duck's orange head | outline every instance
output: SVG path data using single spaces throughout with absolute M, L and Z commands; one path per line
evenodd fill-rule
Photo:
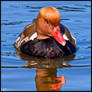
M 37 39 L 46 39 L 52 36 L 55 40 L 64 46 L 66 42 L 65 41 L 63 38 L 63 37 L 60 31 L 60 22 L 61 16 L 59 12 L 56 8 L 52 7 L 43 7 L 45 8 L 41 8 L 39 14 L 38 14 L 36 23 L 37 27 Z

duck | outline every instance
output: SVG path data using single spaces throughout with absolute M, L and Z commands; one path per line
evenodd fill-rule
M 28 55 L 31 56 L 46 58 L 54 58 L 68 56 L 75 53 L 77 49 L 76 46 L 76 40 L 72 34 L 72 33 L 69 32 L 68 28 L 64 25 L 60 23 L 61 17 L 61 15 L 59 11 L 54 7 L 44 7 L 42 8 L 41 8 L 39 12 L 37 17 L 32 24 L 27 24 L 29 25 L 25 26 L 23 32 L 19 35 L 14 44 L 15 48 L 19 50 L 23 53 Z

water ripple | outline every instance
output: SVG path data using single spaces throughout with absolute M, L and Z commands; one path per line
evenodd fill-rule
M 7 20 L 2 20 L 1 18 L 1 21 L 9 21 Z
M 83 5 L 86 7 L 91 7 L 91 5 Z
M 19 8 L 19 6 L 10 5 L 10 7 L 15 8 Z
M 66 11 L 64 12 L 69 11 L 69 12 L 74 11 L 85 12 L 85 8 L 72 7 L 64 6 L 62 7 L 58 7 L 56 8 L 64 11 Z
M 29 12 L 39 12 L 36 10 L 29 10 Z
M 64 19 L 61 19 L 61 21 L 66 20 L 71 20 L 67 18 Z
M 35 7 L 29 6 L 25 6 L 28 10 L 28 8 L 31 9 L 39 9 L 43 7 Z
M 13 46 L 13 44 L 3 44 L 3 46 Z
M 84 5 L 76 4 L 74 5 L 79 6 L 83 7 L 83 6 L 87 8 L 87 7 L 91 7 L 91 5 Z
M 3 23 L 0 25 L 16 25 L 21 24 L 27 22 L 32 22 L 30 21 L 17 21 L 15 22 Z
M 1 55 L 4 56 L 16 56 L 14 52 L 2 52 Z
M 74 59 L 75 60 L 85 60 L 91 58 L 91 56 L 87 56 L 83 57 Z

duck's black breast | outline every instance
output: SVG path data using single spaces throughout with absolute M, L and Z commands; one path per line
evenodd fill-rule
M 43 40 L 35 40 L 31 41 L 33 40 L 26 42 L 28 43 L 23 44 L 20 49 L 23 53 L 34 56 L 48 58 L 53 58 L 62 56 L 71 54 L 76 50 L 73 49 L 71 50 L 72 43 L 71 45 L 68 41 L 65 47 L 64 45 L 64 47 L 57 43 L 54 39 L 50 38 L 47 39 Z
M 26 54 L 35 56 L 40 57 L 51 58 L 58 57 L 62 55 L 63 55 L 63 53 L 61 49 L 59 48 L 54 40 L 50 38 L 43 40 L 35 40 L 31 41 L 33 40 L 26 42 L 28 43 L 23 44 L 20 49 L 21 49 L 22 52 Z

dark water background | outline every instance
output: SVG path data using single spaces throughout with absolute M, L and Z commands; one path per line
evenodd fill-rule
M 46 90 L 50 90 L 71 91 L 90 91 L 91 89 L 91 39 L 91 2 L 89 1 L 34 1 L 2 1 L 1 4 L 1 66 L 2 64 L 1 73 L 1 89 L 5 91 L 29 91 Z M 41 7 L 45 7 L 46 6 L 53 6 L 57 8 L 60 11 L 61 15 L 61 23 L 67 26 L 76 39 L 77 43 L 78 50 L 75 55 L 76 56 L 65 57 L 67 58 L 51 59 L 39 59 L 32 57 L 27 56 L 17 51 L 16 50 L 13 45 L 16 39 L 26 25 L 32 23 L 32 20 L 37 17 L 37 15 Z M 54 77 L 55 78 L 62 77 L 63 74 L 64 75 L 66 80 L 66 82 L 63 86 L 62 82 L 60 85 L 60 81 L 55 81 Z M 58 85 L 53 87 L 51 85 Z

